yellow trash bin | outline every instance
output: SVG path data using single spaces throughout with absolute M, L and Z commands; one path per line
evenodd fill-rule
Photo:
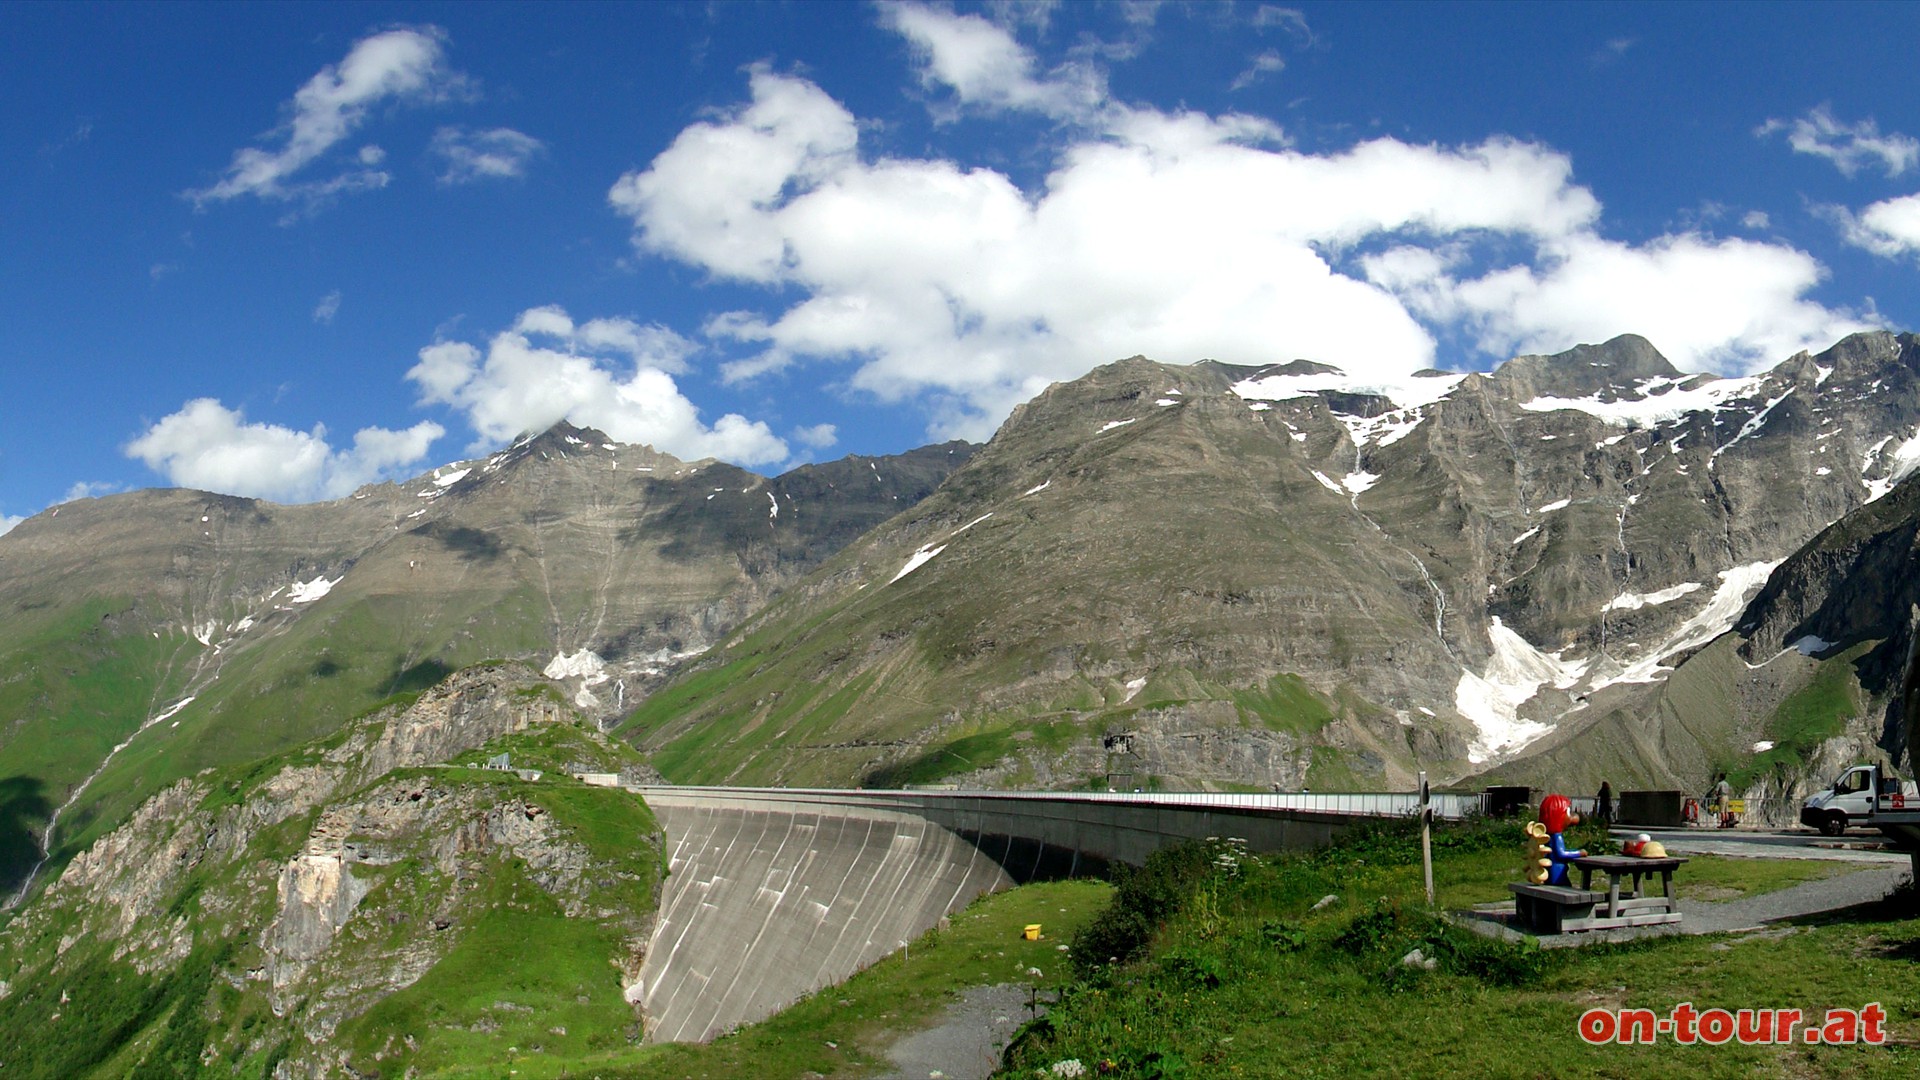
M 1030 941 L 1036 941 L 1041 938 L 1042 924 L 1034 923 L 1036 924 L 1027 924 L 1024 929 L 1024 939 Z

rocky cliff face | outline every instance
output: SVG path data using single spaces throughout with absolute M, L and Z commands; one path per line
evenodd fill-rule
M 10 895 L 41 855 L 41 833 L 54 810 L 66 805 L 54 845 L 84 846 L 162 785 L 206 767 L 255 758 L 323 735 L 390 694 L 418 690 L 462 666 L 501 657 L 529 660 L 566 686 L 572 706 L 603 722 L 637 701 L 679 661 L 702 650 L 770 596 L 855 537 L 928 494 L 972 449 L 961 442 L 888 458 L 849 458 L 766 478 L 715 461 L 687 462 L 564 424 L 483 459 L 449 465 L 405 483 L 372 486 L 335 502 L 290 507 L 183 490 L 146 491 L 66 503 L 0 537 L 0 785 L 0 843 L 0 883 Z
M 1406 785 L 1417 768 L 1450 778 L 1485 769 L 1646 707 L 1681 659 L 1727 630 L 1774 566 L 1832 521 L 1884 494 L 1920 460 L 1920 339 L 1869 333 L 1742 380 L 1679 373 L 1637 337 L 1509 363 L 1489 374 L 1430 374 L 1376 386 L 1321 365 L 1167 367 L 1136 357 L 1050 389 L 1017 410 L 990 444 L 925 502 L 869 534 L 765 610 L 635 713 L 630 731 L 674 779 L 833 783 L 955 782 L 1105 784 L 1123 776 L 1175 784 Z
M 1 1061 L 44 1063 L 57 1076 L 78 1062 L 100 1061 L 138 1040 L 156 999 L 196 1015 L 202 1041 L 235 1062 L 256 1059 L 278 1076 L 365 1075 L 377 1060 L 401 1067 L 435 1060 L 453 1028 L 489 1022 L 444 986 L 450 980 L 517 980 L 505 957 L 491 956 L 480 973 L 438 975 L 498 948 L 517 923 L 541 924 L 523 944 L 560 942 L 585 953 L 585 971 L 572 971 L 574 1009 L 599 1026 L 571 1040 L 579 1053 L 589 1033 L 639 1037 L 642 1018 L 625 999 L 642 963 L 658 887 L 658 833 L 639 801 L 615 789 L 589 789 L 560 770 L 619 771 L 633 755 L 581 723 L 553 685 L 517 664 L 457 672 L 405 707 L 394 706 L 352 724 L 336 739 L 244 769 L 210 772 L 172 784 L 73 861 L 40 898 L 0 931 L 0 964 L 16 1000 L 0 1031 Z M 109 1000 L 67 1027 L 41 1027 L 82 987 L 102 979 L 128 982 L 137 999 L 119 1014 Z M 232 991 L 174 1000 L 196 972 L 211 972 Z M 496 750 L 517 757 L 527 773 L 471 767 Z M 393 1020 L 432 1001 L 433 1022 Z M 568 1040 L 550 1034 L 544 1039 L 563 1054 Z M 115 1044 L 86 1048 L 88 1033 Z
M 1725 771 L 1748 797 L 1768 801 L 1777 820 L 1789 824 L 1800 799 L 1847 765 L 1874 759 L 1912 768 L 1911 731 L 1920 703 L 1920 488 L 1920 476 L 1911 476 L 1826 529 L 1775 568 L 1727 633 L 1691 654 L 1635 709 L 1618 708 L 1576 737 L 1552 738 L 1539 754 L 1496 771 L 1492 778 L 1583 790 L 1604 780 L 1701 791 L 1713 776 Z

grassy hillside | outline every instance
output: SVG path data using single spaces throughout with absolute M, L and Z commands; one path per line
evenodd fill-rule
M 1320 853 L 1268 859 L 1220 849 L 1167 853 L 1118 890 L 1113 906 L 1073 942 L 1080 977 L 1009 1052 L 1003 1077 L 1098 1075 L 1132 1079 L 1210 1076 L 1745 1077 L 1899 1077 L 1920 1069 L 1920 992 L 1910 970 L 1920 950 L 1920 919 L 1910 890 L 1901 901 L 1754 933 L 1646 938 L 1632 943 L 1552 950 L 1489 939 L 1426 911 L 1415 834 L 1403 829 L 1355 836 Z M 1577 1035 L 1577 1020 L 1588 1008 L 1647 1008 L 1662 1016 L 1682 1001 L 1697 1008 L 1794 1007 L 1823 1018 L 1828 1007 L 1885 1006 L 1892 1043 L 1887 1046 L 1679 1046 L 1669 1037 L 1652 1046 L 1588 1045 Z M 1511 823 L 1438 833 L 1434 875 L 1442 909 L 1502 900 L 1521 867 Z M 1698 858 L 1676 877 L 1681 893 L 1721 900 L 1832 874 L 1823 864 Z M 1433 971 L 1401 962 L 1415 948 L 1438 963 Z

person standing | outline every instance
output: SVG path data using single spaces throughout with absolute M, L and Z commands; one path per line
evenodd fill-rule
M 1733 822 L 1731 807 L 1731 787 L 1724 772 L 1718 774 L 1713 790 L 1714 811 L 1722 828 L 1730 827 Z
M 1596 798 L 1596 820 L 1603 828 L 1612 826 L 1614 816 L 1613 793 L 1609 782 L 1603 780 Z

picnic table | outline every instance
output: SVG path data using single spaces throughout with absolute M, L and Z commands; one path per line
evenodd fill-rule
M 1595 856 L 1575 858 L 1570 865 L 1580 872 L 1580 887 L 1510 883 L 1519 919 L 1539 934 L 1672 923 L 1681 921 L 1672 886 L 1673 871 L 1689 860 L 1679 857 Z M 1643 895 L 1643 883 L 1649 885 L 1654 874 L 1660 876 L 1661 888 L 1657 895 Z M 1604 892 L 1591 887 L 1594 873 L 1603 873 L 1608 883 Z

